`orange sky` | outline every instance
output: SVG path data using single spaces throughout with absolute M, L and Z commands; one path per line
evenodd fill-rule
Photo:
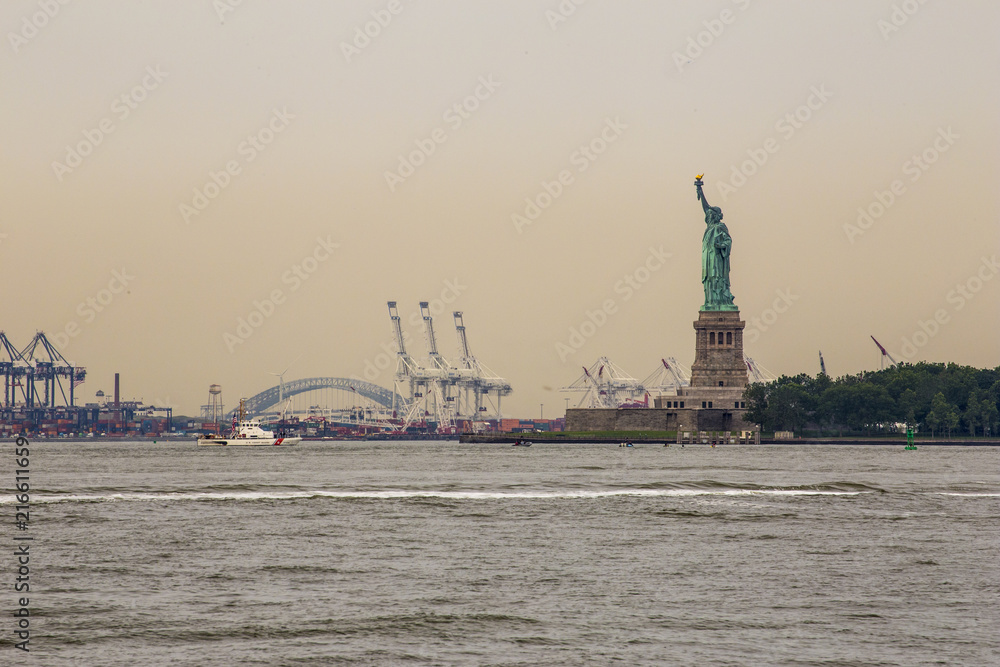
M 700 241 L 705 222 L 691 182 L 704 171 L 708 200 L 723 209 L 733 240 L 732 289 L 747 325 L 747 353 L 774 373 L 817 372 L 820 349 L 833 376 L 878 367 L 873 334 L 899 359 L 1000 365 L 998 146 L 1000 6 L 987 2 L 914 4 L 912 15 L 894 13 L 893 2 L 804 3 L 787 1 L 565 2 L 241 2 L 68 3 L 10 0 L 0 7 L 6 45 L 0 51 L 0 193 L 0 254 L 6 287 L 0 304 L 0 327 L 19 346 L 41 329 L 88 372 L 84 401 L 121 371 L 123 394 L 195 414 L 211 383 L 221 383 L 227 405 L 274 384 L 273 372 L 294 363 L 285 378 L 364 375 L 392 337 L 385 302 L 396 299 L 406 323 L 420 300 L 441 300 L 436 326 L 442 354 L 458 356 L 451 310 L 463 310 L 474 354 L 515 386 L 504 412 L 515 415 L 561 414 L 565 386 L 602 354 L 641 380 L 667 355 L 691 365 L 700 288 Z M 391 371 L 369 371 L 377 383 L 391 387 Z M 424 354 L 423 334 L 411 326 L 414 352 Z

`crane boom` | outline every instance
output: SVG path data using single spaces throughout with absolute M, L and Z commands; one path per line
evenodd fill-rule
M 422 318 L 426 335 L 428 348 L 428 353 L 433 364 L 437 367 L 443 369 L 445 368 L 444 361 L 438 352 L 435 333 L 433 327 L 433 321 L 432 316 L 429 310 L 429 302 L 424 301 L 419 303 Z
M 457 332 L 459 339 L 462 352 L 462 358 L 463 362 L 467 368 L 472 368 L 470 350 L 467 339 L 466 330 L 464 325 L 463 314 L 461 311 L 455 311 L 453 314 Z
M 898 365 L 896 361 L 880 343 L 872 336 L 870 336 L 880 351 L 882 356 L 881 361 L 881 367 L 884 368 L 885 360 L 887 357 L 891 362 L 890 366 Z
M 400 316 L 398 315 L 397 302 L 393 301 L 387 303 L 394 334 L 396 341 L 398 354 L 402 357 L 406 355 L 405 345 Z

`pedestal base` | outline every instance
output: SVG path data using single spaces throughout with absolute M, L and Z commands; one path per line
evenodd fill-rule
M 698 320 L 693 323 L 696 333 L 696 354 L 692 369 L 690 387 L 706 387 L 743 388 L 749 383 L 743 351 L 743 330 L 746 323 L 740 319 L 739 311 L 700 311 Z

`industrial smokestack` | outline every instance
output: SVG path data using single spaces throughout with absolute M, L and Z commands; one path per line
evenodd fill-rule
M 120 386 L 119 382 L 120 378 L 119 373 L 116 372 L 114 378 L 114 406 L 118 409 L 120 402 Z

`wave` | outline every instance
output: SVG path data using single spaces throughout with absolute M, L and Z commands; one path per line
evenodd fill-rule
M 500 491 L 425 491 L 403 490 L 359 491 L 335 491 L 313 490 L 285 492 L 263 491 L 228 492 L 132 492 L 97 494 L 37 495 L 31 498 L 32 504 L 124 502 L 233 501 L 293 500 L 323 498 L 346 500 L 442 499 L 449 500 L 494 500 L 597 499 L 619 497 L 746 496 L 750 495 L 779 496 L 855 496 L 863 492 L 857 491 L 794 489 L 680 489 L 664 489 L 622 488 L 607 490 L 567 490 L 506 492 Z M 0 505 L 15 503 L 13 496 L 0 497 Z
M 938 495 L 962 497 L 1000 497 L 1000 493 L 980 492 L 935 492 L 934 495 Z

